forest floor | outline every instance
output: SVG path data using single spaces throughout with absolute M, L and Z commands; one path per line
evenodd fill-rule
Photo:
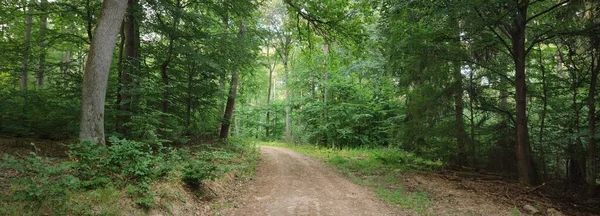
M 377 155 L 375 159 L 363 150 L 338 151 L 273 143 L 262 143 L 267 145 L 280 147 L 261 147 L 262 162 L 259 164 L 256 177 L 234 195 L 235 197 L 226 201 L 228 207 L 216 211 L 215 215 L 547 215 L 551 216 L 566 215 L 598 215 L 599 210 L 545 197 L 542 192 L 547 185 L 531 188 L 524 187 L 513 181 L 501 179 L 490 174 L 483 174 L 455 171 L 417 171 L 410 168 L 396 167 L 392 169 L 387 165 L 377 164 L 386 157 L 377 152 L 372 155 Z M 538 213 L 530 211 L 534 207 Z

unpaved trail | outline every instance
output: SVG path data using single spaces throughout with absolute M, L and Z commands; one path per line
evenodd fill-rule
M 342 216 L 359 215 L 411 215 L 379 202 L 372 192 L 363 187 L 353 183 L 322 163 L 289 149 L 260 146 L 262 160 L 255 178 L 241 197 L 241 203 L 237 208 L 228 210 L 227 215 L 270 215 L 274 216 L 295 215 L 338 215 Z

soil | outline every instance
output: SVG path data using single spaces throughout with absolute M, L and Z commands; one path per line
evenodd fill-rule
M 224 210 L 218 214 L 231 215 L 271 215 L 275 216 L 284 215 L 338 215 L 342 216 L 353 215 L 416 215 L 385 204 L 379 201 L 371 191 L 361 186 L 355 184 L 343 177 L 330 167 L 320 162 L 288 149 L 262 146 L 261 151 L 262 161 L 259 167 L 254 181 L 250 182 L 248 187 L 242 192 L 236 204 L 231 208 Z

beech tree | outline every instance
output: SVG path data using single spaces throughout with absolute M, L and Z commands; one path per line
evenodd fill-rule
M 95 142 L 101 145 L 105 144 L 104 120 L 105 116 L 104 110 L 105 106 L 106 92 L 110 69 L 119 30 L 127 8 L 127 0 L 105 0 L 102 7 L 101 13 L 93 38 L 87 58 L 82 86 L 82 101 L 80 131 L 79 136 L 80 140 L 85 140 Z

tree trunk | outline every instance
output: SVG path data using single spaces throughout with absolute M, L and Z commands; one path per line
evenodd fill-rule
M 122 127 L 117 128 L 121 134 L 126 134 L 128 130 L 124 125 L 130 121 L 132 108 L 132 92 L 134 87 L 132 74 L 133 75 L 137 74 L 137 70 L 139 67 L 138 63 L 140 54 L 139 51 L 139 33 L 137 24 L 136 11 L 138 7 L 138 0 L 128 0 L 128 10 L 125 17 L 123 25 L 124 53 L 124 59 L 120 73 L 121 75 L 119 80 L 121 89 L 118 93 L 121 99 L 118 108 L 118 116 L 117 120 Z
M 542 113 L 540 115 L 540 125 L 538 143 L 540 155 L 540 158 L 542 166 L 542 177 L 545 178 L 546 174 L 546 168 L 545 149 L 543 146 L 543 142 L 545 125 L 545 121 L 547 113 L 548 101 L 548 90 L 546 78 L 546 71 L 544 66 L 542 52 L 540 47 L 539 53 L 539 57 L 540 67 L 542 78 L 542 85 L 543 95 L 542 99 L 543 103 Z
M 98 22 L 90 48 L 86 63 L 82 86 L 82 108 L 79 139 L 82 140 L 92 141 L 101 145 L 105 145 L 104 124 L 104 109 L 107 85 L 111 63 L 113 56 L 118 34 L 127 6 L 127 0 L 104 0 L 101 15 Z
M 161 110 L 165 115 L 168 111 L 168 103 L 170 95 L 169 88 L 169 79 L 167 71 L 169 65 L 172 60 L 174 49 L 175 32 L 179 23 L 179 17 L 175 16 L 172 30 L 169 34 L 169 38 L 168 49 L 166 58 L 161 65 L 161 77 L 163 84 L 163 90 L 161 106 Z M 176 8 L 179 9 L 181 4 L 181 0 L 176 0 Z M 166 124 L 166 119 L 163 114 L 162 125 Z
M 329 100 L 328 95 L 330 74 L 328 69 L 329 53 L 330 46 L 327 37 L 324 37 L 325 43 L 323 46 L 323 52 L 324 56 L 325 56 L 323 65 L 324 75 L 324 84 L 322 89 L 323 93 L 323 105 L 324 103 L 322 118 L 323 119 L 325 125 L 328 121 L 328 106 Z M 327 146 L 329 141 L 328 138 L 328 133 L 325 133 L 322 140 L 322 145 Z
M 28 82 L 28 64 L 30 52 L 31 31 L 32 25 L 32 18 L 33 20 L 32 11 L 32 6 L 30 5 L 26 5 L 27 9 L 27 14 L 25 30 L 23 55 L 21 73 L 21 91 L 26 92 L 28 87 L 27 88 Z M 30 4 L 32 2 L 26 2 L 26 4 Z
M 116 107 L 115 108 L 117 111 L 116 117 L 115 126 L 117 132 L 122 134 L 124 131 L 122 123 L 122 120 L 119 119 L 122 114 L 120 114 L 121 108 L 122 95 L 121 93 L 122 89 L 122 85 L 117 85 L 116 103 Z M 121 82 L 123 74 L 124 62 L 124 45 L 125 41 L 124 34 L 124 29 L 122 25 L 120 34 L 121 34 L 119 45 L 118 67 L 118 77 L 119 82 Z
M 600 72 L 600 39 L 596 38 L 599 36 L 595 36 L 592 43 L 594 47 L 593 52 L 592 59 L 596 61 L 595 66 L 592 62 L 592 71 L 589 90 L 588 97 L 588 149 L 587 162 L 588 160 L 587 169 L 586 182 L 587 184 L 586 197 L 592 197 L 596 190 L 597 162 L 596 164 L 597 153 L 597 149 L 595 136 L 596 128 L 596 113 L 595 98 L 598 76 Z
M 456 131 L 457 153 L 457 165 L 461 166 L 465 165 L 465 161 L 466 157 L 464 148 L 465 144 L 466 136 L 464 128 L 464 120 L 463 115 L 464 117 L 463 109 L 464 111 L 463 96 L 463 80 L 461 72 L 461 66 L 458 62 L 454 62 L 454 66 L 453 71 L 454 69 L 455 87 L 455 95 L 454 93 L 455 101 L 455 111 Z
M 469 77 L 470 86 L 469 97 L 470 125 L 470 130 L 471 146 L 472 166 L 475 167 L 476 161 L 476 153 L 475 149 L 476 145 L 475 132 L 474 108 L 475 92 L 475 88 L 473 84 L 473 79 L 474 73 L 475 72 L 471 71 Z
M 285 138 L 287 142 L 291 142 L 291 97 L 290 93 L 289 76 L 289 62 L 288 55 L 286 54 L 283 59 L 284 69 L 284 77 L 285 81 L 284 81 L 286 86 L 285 89 L 285 96 L 286 100 L 285 109 Z
M 219 92 L 223 94 L 226 90 L 226 86 L 225 88 L 226 81 L 227 71 L 224 69 L 219 77 Z M 229 30 L 229 17 L 227 13 L 221 15 L 222 22 L 221 25 L 222 29 L 224 29 L 226 33 Z M 219 114 L 217 114 L 221 117 L 225 115 L 225 111 L 226 101 L 223 103 L 219 104 Z M 217 131 L 220 135 L 222 127 L 223 119 L 219 119 L 217 127 Z M 226 35 L 228 34 L 224 33 L 222 33 L 219 39 L 223 41 L 227 40 Z
M 229 135 L 230 128 L 235 107 L 235 102 L 237 95 L 238 82 L 239 78 L 239 74 L 238 69 L 233 71 L 231 79 L 229 93 L 225 110 L 224 118 L 220 132 L 220 139 L 227 139 Z M 243 39 L 245 35 L 245 25 L 244 21 L 241 21 L 239 35 L 240 39 Z
M 42 8 L 40 20 L 40 32 L 39 39 L 40 37 L 39 43 L 40 49 L 38 74 L 37 72 L 36 80 L 37 86 L 42 87 L 44 84 L 45 63 L 46 59 L 46 46 L 45 39 L 46 41 L 47 19 L 46 9 L 47 5 L 47 0 L 41 0 L 41 8 Z
M 235 102 L 237 91 L 238 82 L 239 76 L 237 70 L 234 70 L 232 74 L 229 92 L 229 96 L 228 97 L 224 115 L 222 125 L 220 132 L 220 138 L 222 139 L 226 139 L 228 138 L 233 114 L 233 111 L 235 107 Z
M 513 58 L 515 66 L 515 81 L 516 93 L 515 97 L 516 103 L 516 131 L 517 135 L 516 148 L 516 153 L 518 165 L 518 174 L 520 183 L 526 185 L 531 185 L 535 184 L 535 174 L 529 142 L 528 128 L 526 112 L 527 106 L 527 96 L 526 75 L 525 71 L 526 67 L 526 47 L 525 49 L 526 31 L 527 3 L 519 3 L 518 9 L 519 11 L 515 18 L 515 29 L 511 34 Z
M 269 65 L 269 76 L 268 87 L 266 105 L 267 109 L 266 116 L 265 130 L 267 139 L 270 135 L 270 104 L 271 96 L 272 84 L 272 80 L 274 69 L 275 64 L 274 62 L 273 66 Z

